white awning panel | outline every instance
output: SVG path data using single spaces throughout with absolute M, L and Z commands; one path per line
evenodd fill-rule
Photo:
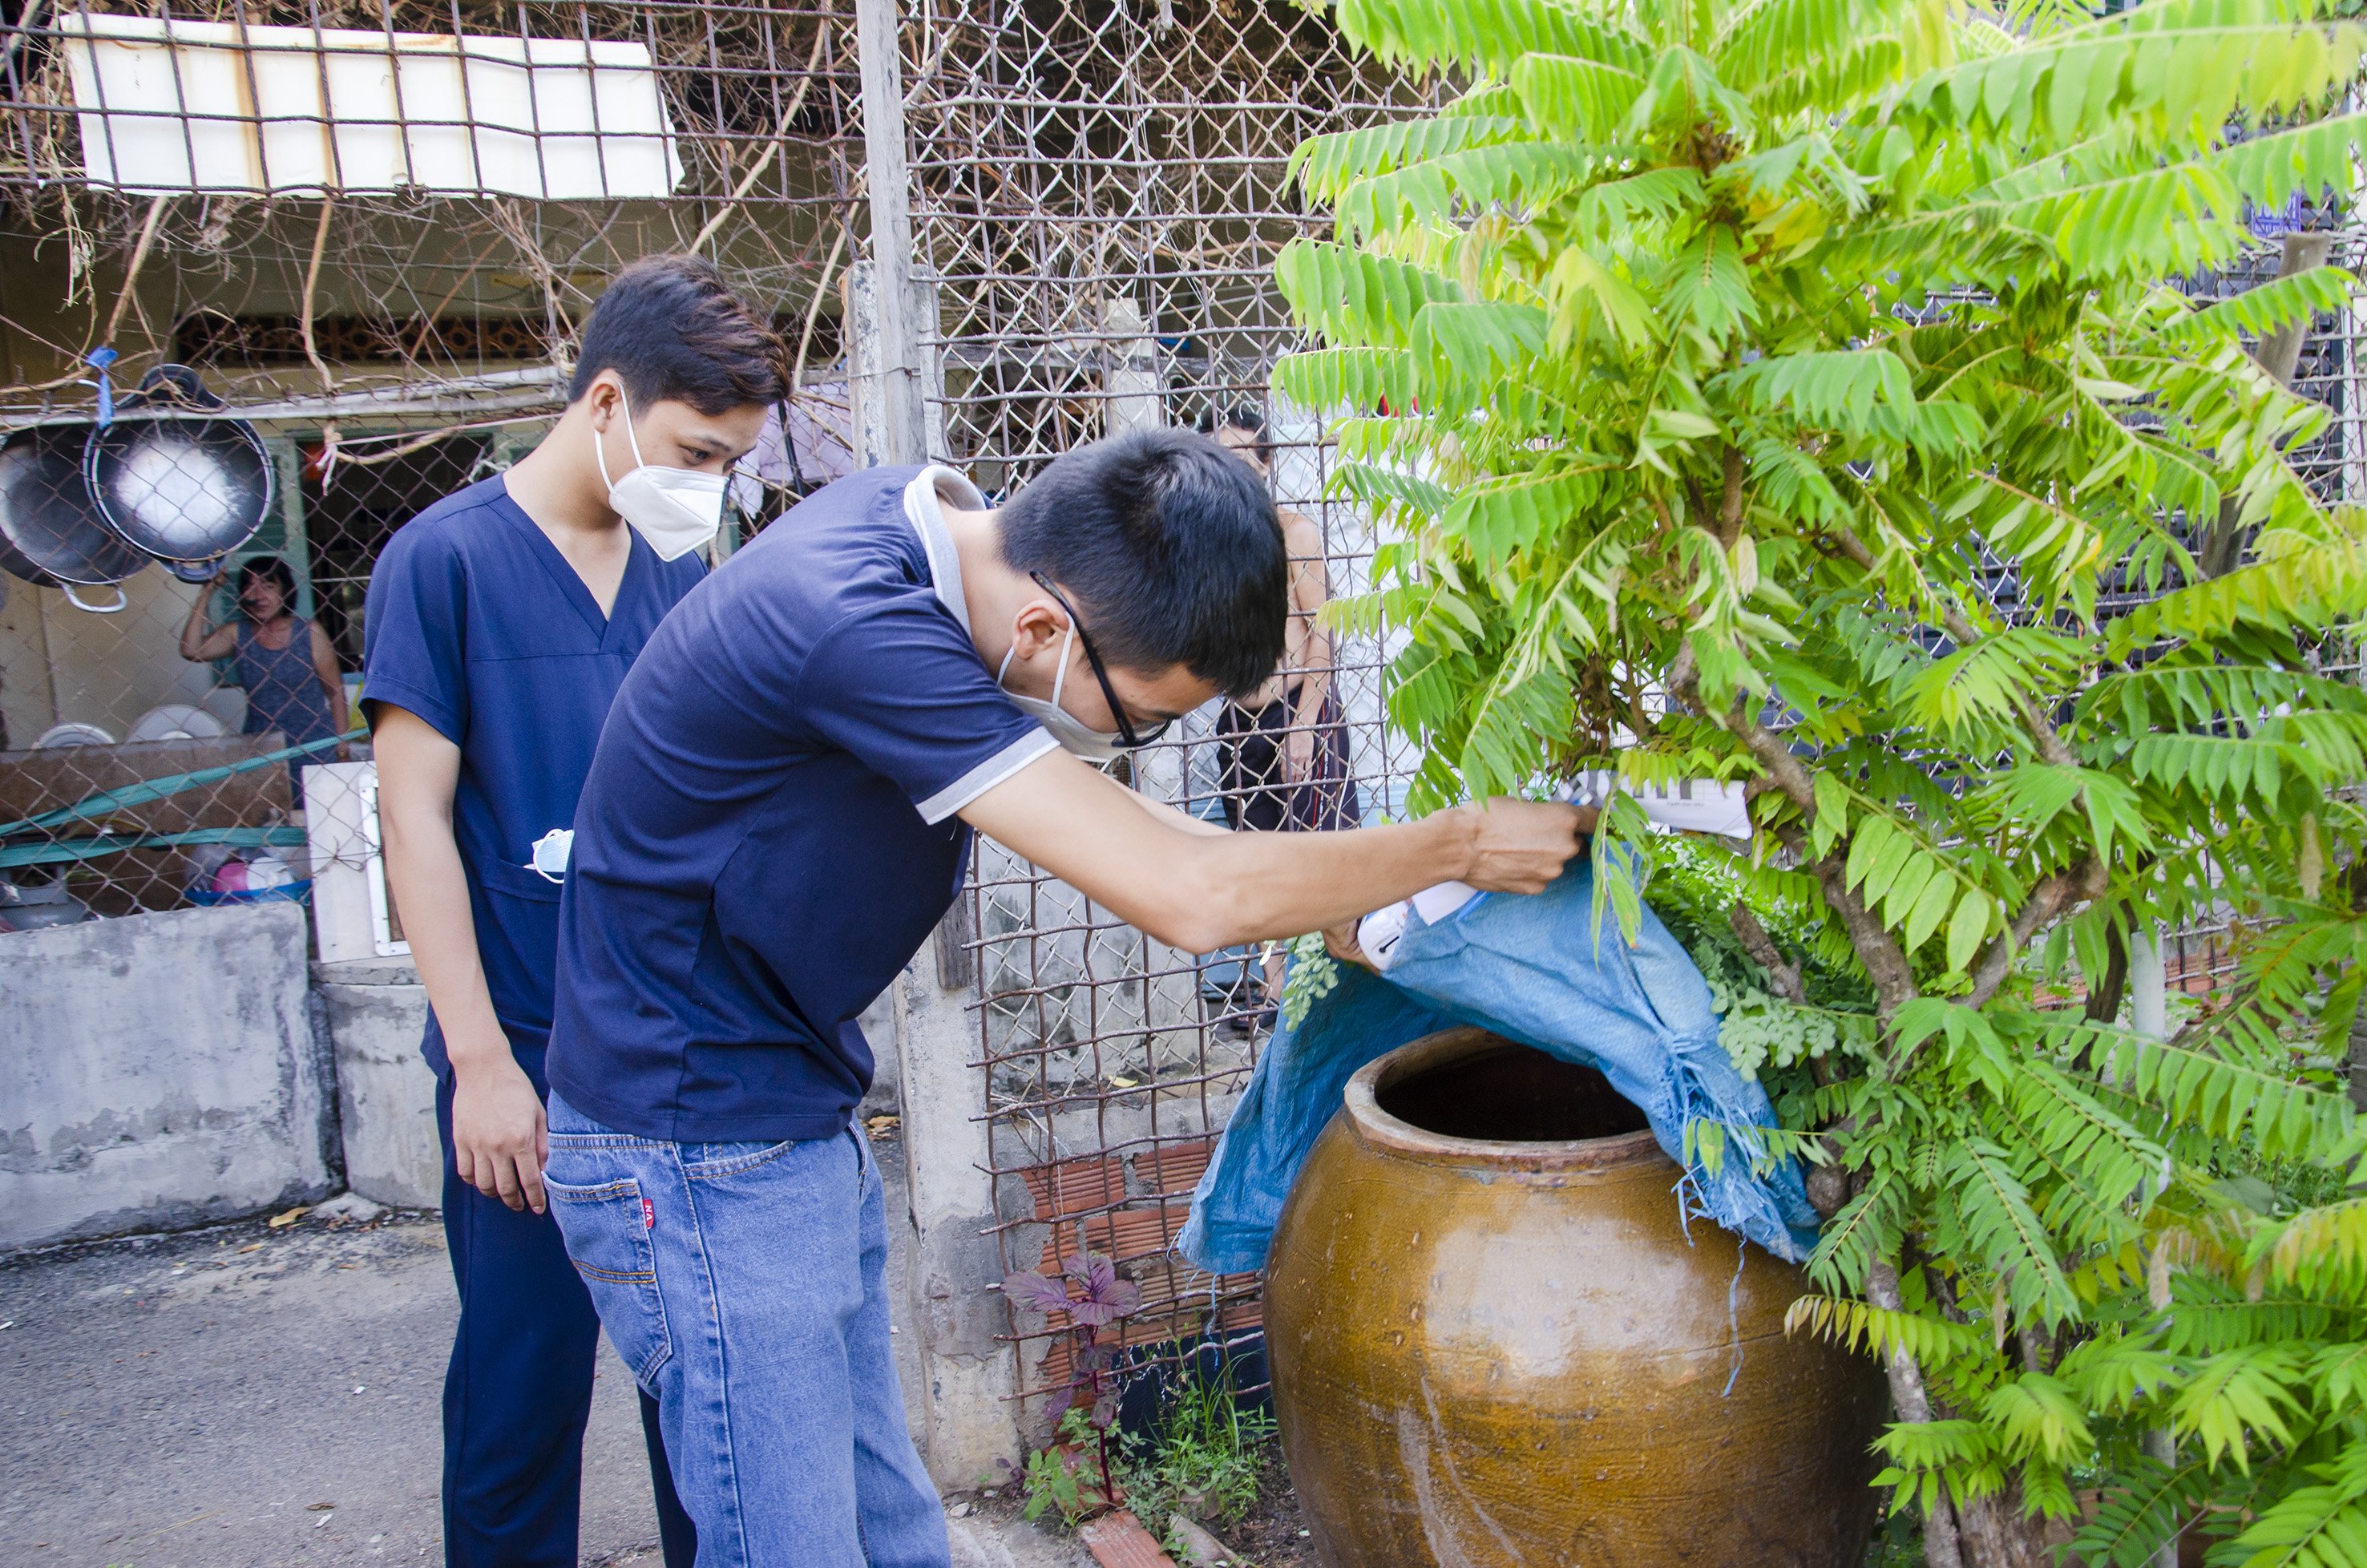
M 83 13 L 58 18 L 81 128 L 85 173 L 91 186 L 139 192 L 224 191 L 292 193 L 423 191 L 549 199 L 655 198 L 670 194 L 683 176 L 651 53 L 640 42 L 478 37 L 219 23 Z

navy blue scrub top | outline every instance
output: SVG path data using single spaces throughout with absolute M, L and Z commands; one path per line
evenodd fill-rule
M 469 486 L 429 507 L 395 533 L 374 568 L 366 600 L 364 708 L 373 720 L 381 702 L 408 710 L 456 744 L 462 755 L 454 803 L 454 830 L 470 895 L 477 942 L 493 1007 L 519 1062 L 539 1088 L 549 1031 L 561 886 L 529 867 L 535 844 L 554 829 L 569 830 L 606 716 L 625 676 L 663 616 L 705 574 L 697 553 L 663 562 L 637 534 L 612 610 L 604 618 L 592 594 L 556 547 L 509 496 L 498 474 Z M 432 1010 L 422 1051 L 440 1076 L 450 1067 Z
M 616 1131 L 668 1141 L 728 1142 L 824 1138 L 843 1130 L 872 1078 L 872 1056 L 856 1017 L 912 959 L 957 894 L 970 837 L 957 812 L 1057 746 L 999 687 L 974 644 L 944 500 L 982 510 L 986 500 L 950 469 L 881 468 L 845 477 L 807 498 L 729 560 L 666 619 L 620 692 L 583 791 L 564 908 L 549 1082 L 572 1107 Z

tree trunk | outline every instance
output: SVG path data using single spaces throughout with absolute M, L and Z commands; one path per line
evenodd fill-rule
M 2236 498 L 2223 499 L 2217 517 L 2204 533 L 2194 553 L 2203 578 L 2214 580 L 2240 565 L 2248 531 L 2239 521 Z M 2305 320 L 2288 324 L 2260 339 L 2253 357 L 2279 385 L 2290 388 L 2310 323 Z M 2284 237 L 2277 277 L 2282 278 L 2324 264 L 2328 259 L 2335 236 L 2327 232 L 2289 233 Z
M 1944 1493 L 1925 1511 L 1923 1537 L 1925 1568 L 1988 1568 L 1965 1555 L 1959 1538 L 1956 1513 Z M 1897 1412 L 1902 1422 L 1923 1423 L 1932 1420 L 1932 1409 L 1917 1364 L 1905 1350 L 1894 1348 L 1885 1358 L 1885 1369 Z M 1887 1311 L 1902 1311 L 1897 1269 L 1886 1260 L 1875 1260 L 1869 1271 L 1865 1295 L 1874 1305 Z
M 2043 1522 L 2024 1517 L 2017 1488 L 2010 1486 L 2007 1490 L 1963 1506 L 1959 1512 L 1966 1568 L 2054 1568 L 2055 1553 L 2044 1542 Z
M 2363 1006 L 2354 1017 L 2349 1035 L 2348 1064 L 2349 1094 L 2355 1109 L 2367 1114 L 2367 1006 Z
M 2126 943 L 2118 926 L 2109 926 L 2106 932 L 2107 963 L 2104 973 L 2097 978 L 2087 1000 L 2085 1017 L 2090 1022 L 2109 1025 L 2116 1022 L 2124 996 L 2128 979 L 2129 957 Z M 2128 917 L 2124 905 L 2124 918 Z

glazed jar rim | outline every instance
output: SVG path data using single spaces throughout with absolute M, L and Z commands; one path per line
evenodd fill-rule
M 1362 1140 L 1381 1149 L 1433 1159 L 1527 1171 L 1591 1170 L 1668 1162 L 1650 1129 L 1595 1139 L 1535 1142 L 1469 1139 L 1434 1132 L 1411 1124 L 1379 1107 L 1379 1090 L 1410 1075 L 1487 1051 L 1518 1045 L 1477 1027 L 1459 1027 L 1425 1036 L 1376 1058 L 1352 1076 L 1345 1091 L 1345 1107 L 1351 1124 Z

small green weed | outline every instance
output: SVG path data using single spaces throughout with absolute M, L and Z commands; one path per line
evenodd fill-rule
M 1099 1460 L 1105 1438 L 1119 1453 L 1118 1469 L 1123 1470 L 1123 1456 L 1134 1443 L 1122 1433 L 1105 1432 L 1095 1426 L 1091 1409 L 1080 1406 L 1068 1409 L 1059 1419 L 1053 1445 L 1029 1453 L 1021 1480 L 1025 1501 L 1024 1517 L 1032 1522 L 1048 1511 L 1057 1510 L 1064 1525 L 1071 1528 L 1106 1504 L 1099 1480 Z
M 1127 1464 L 1128 1504 L 1150 1532 L 1165 1540 L 1172 1514 L 1181 1511 L 1206 1524 L 1238 1521 L 1255 1501 L 1272 1453 L 1276 1426 L 1271 1415 L 1243 1406 L 1237 1399 L 1229 1372 L 1209 1378 L 1190 1366 L 1184 1369 L 1166 1415 L 1151 1443 Z
M 1910 1511 L 1891 1511 L 1877 1526 L 1864 1560 L 1864 1568 L 1922 1568 L 1924 1554 L 1920 1518 Z

